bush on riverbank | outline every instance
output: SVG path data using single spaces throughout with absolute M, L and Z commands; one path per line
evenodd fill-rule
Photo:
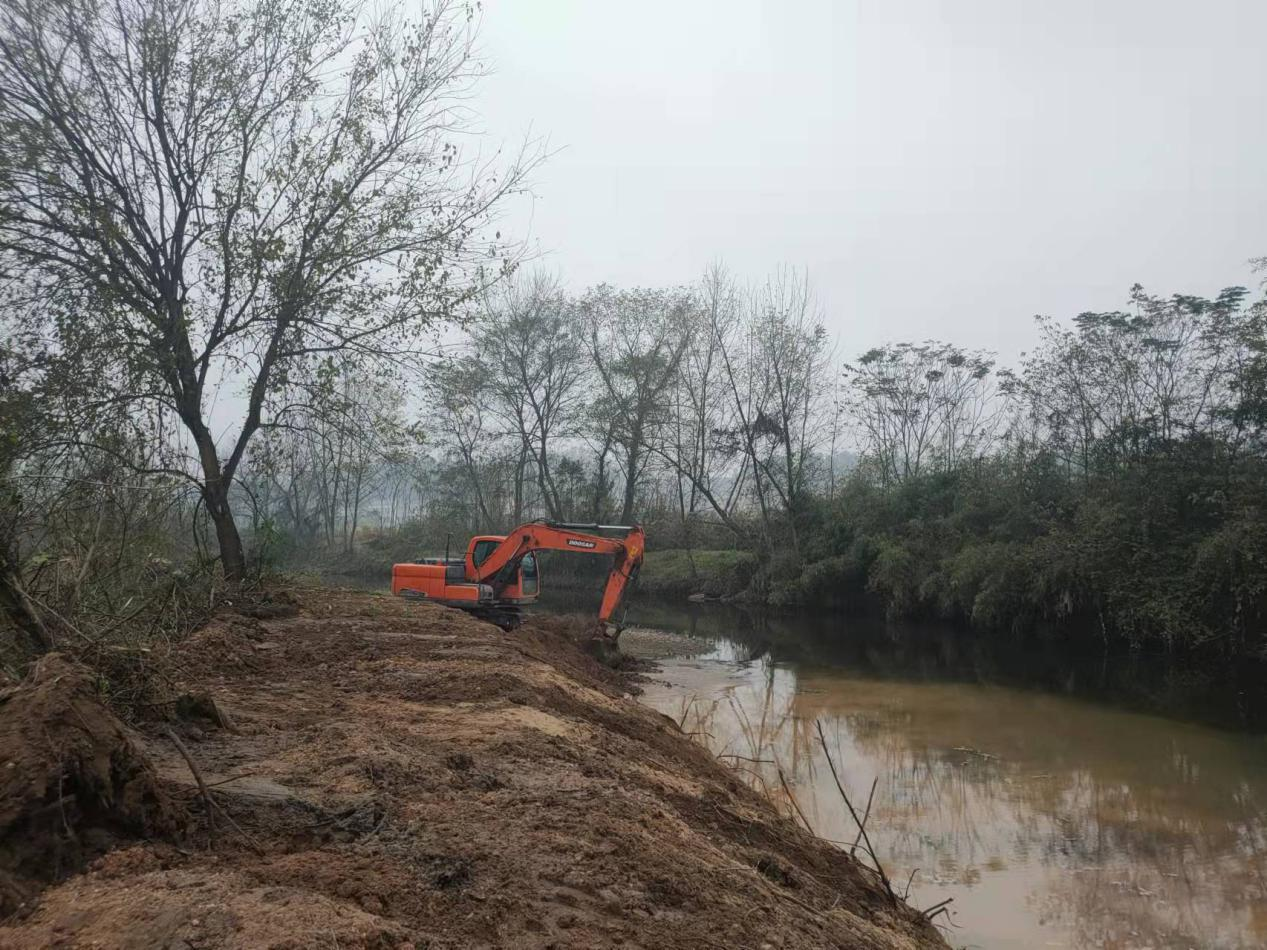
M 863 453 L 850 474 L 815 493 L 808 482 L 782 495 L 787 513 L 751 532 L 770 552 L 751 588 L 770 603 L 820 605 L 869 591 L 893 617 L 935 618 L 1023 637 L 1048 625 L 1165 650 L 1212 649 L 1229 657 L 1267 654 L 1267 297 L 1254 300 L 1245 288 L 1227 288 L 1214 299 L 1151 296 L 1135 286 L 1128 310 L 1079 314 L 1068 327 L 1040 319 L 1038 347 L 1013 370 L 996 371 L 991 357 L 942 344 L 896 344 L 871 349 L 846 368 L 844 410 L 863 432 Z
M 734 596 L 746 590 L 757 572 L 758 562 L 755 553 L 732 550 L 701 550 L 671 549 L 648 551 L 639 579 L 639 590 L 644 594 L 674 598 L 702 594 L 712 600 Z
M 999 458 L 950 472 L 910 479 L 886 492 L 858 477 L 847 484 L 832 507 L 821 536 L 830 553 L 805 565 L 793 579 L 769 585 L 768 603 L 783 606 L 842 606 L 869 593 L 878 598 L 891 618 L 939 618 L 979 629 L 1019 635 L 1056 623 L 1163 649 L 1211 647 L 1228 654 L 1267 655 L 1267 525 L 1262 504 L 1267 485 L 1260 465 L 1247 463 L 1216 475 L 1204 467 L 1179 465 L 1172 457 L 1088 486 L 1041 477 L 1049 461 Z

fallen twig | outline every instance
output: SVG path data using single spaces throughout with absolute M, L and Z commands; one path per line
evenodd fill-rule
M 211 839 L 214 845 L 216 837 L 215 815 L 216 807 L 206 783 L 201 773 L 184 744 L 170 727 L 166 727 L 166 733 L 173 744 L 186 763 L 197 784 L 206 809 Z
M 188 766 L 199 788 L 208 812 L 208 820 L 214 843 L 215 837 L 215 826 L 214 815 L 217 811 L 225 820 L 244 840 L 250 849 L 258 855 L 263 855 L 263 850 L 245 830 L 212 798 L 209 788 L 195 762 L 185 746 L 170 725 L 166 729 L 166 733 Z
M 783 899 L 787 900 L 799 906 L 817 917 L 823 916 L 825 912 L 801 900 L 788 893 L 786 888 L 777 887 L 755 868 L 748 866 L 725 866 L 713 869 L 720 871 L 734 871 L 751 873 L 770 887 L 773 892 Z
M 214 788 L 245 778 L 258 774 L 255 772 L 246 772 L 237 775 L 231 776 L 215 782 L 207 783 L 207 788 Z
M 781 768 L 776 769 L 781 784 L 785 793 L 788 797 L 796 813 L 799 817 L 806 830 L 813 834 L 813 829 L 802 811 L 796 798 L 786 780 L 783 772 Z

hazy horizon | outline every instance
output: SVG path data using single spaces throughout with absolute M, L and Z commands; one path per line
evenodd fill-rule
M 1121 307 L 1135 281 L 1158 293 L 1213 294 L 1226 285 L 1256 283 L 1247 259 L 1267 254 L 1267 107 L 1267 63 L 1255 50 L 1267 27 L 1267 4 L 1216 2 L 1196 8 L 1175 3 L 876 3 L 804 2 L 795 10 L 755 0 L 613 7 L 576 0 L 487 0 L 482 11 L 481 47 L 494 72 L 471 102 L 494 139 L 512 147 L 529 130 L 556 151 L 535 177 L 535 197 L 504 219 L 505 230 L 528 236 L 571 287 L 687 283 L 718 259 L 752 281 L 782 265 L 807 269 L 844 355 L 885 340 L 939 338 L 998 351 L 1006 362 L 1034 342 L 1033 317 Z

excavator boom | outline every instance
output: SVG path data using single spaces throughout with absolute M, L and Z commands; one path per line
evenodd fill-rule
M 641 568 L 646 539 L 641 526 L 612 526 L 545 521 L 523 524 L 503 537 L 478 537 L 471 540 L 464 561 L 433 559 L 414 564 L 398 564 L 393 567 L 393 593 L 461 607 L 509 628 L 517 624 L 519 606 L 537 600 L 535 551 L 554 550 L 613 556 L 613 561 L 603 593 L 598 620 L 605 629 L 611 629 L 615 615 Z M 528 590 L 525 565 L 530 563 L 532 590 Z M 604 532 L 622 532 L 624 536 L 613 536 Z

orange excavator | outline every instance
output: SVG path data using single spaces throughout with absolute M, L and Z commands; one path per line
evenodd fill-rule
M 615 526 L 544 521 L 536 521 L 519 526 L 505 536 L 485 535 L 471 538 L 463 559 L 424 558 L 414 563 L 394 564 L 392 574 L 392 592 L 396 595 L 460 608 L 509 630 L 523 622 L 523 607 L 536 602 L 540 591 L 540 568 L 535 551 L 554 550 L 614 556 L 613 564 L 606 583 L 598 617 L 598 633 L 613 639 L 619 632 L 619 622 L 612 620 L 637 576 L 643 560 L 645 536 L 641 526 Z

